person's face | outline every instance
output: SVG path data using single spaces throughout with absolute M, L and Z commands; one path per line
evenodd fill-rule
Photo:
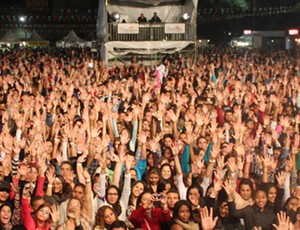
M 229 211 L 227 202 L 222 202 L 219 208 L 219 211 L 220 217 L 224 218 L 229 216 Z
M 55 179 L 53 183 L 53 192 L 56 193 L 61 193 L 63 189 L 63 185 L 61 181 L 59 179 Z
M 198 199 L 199 200 L 200 199 L 200 195 L 198 189 L 194 188 L 192 188 L 192 190 L 191 188 L 188 194 L 188 195 L 191 201 L 193 199 Z
M 139 197 L 140 194 L 143 193 L 144 189 L 144 185 L 141 183 L 137 183 L 133 186 L 132 191 L 132 192 L 135 197 Z
M 45 143 L 45 150 L 47 153 L 48 154 L 52 153 L 53 147 L 53 146 L 52 142 L 48 141 Z
M 78 186 L 74 188 L 72 192 L 72 196 L 75 198 L 79 199 L 79 200 L 83 201 L 85 193 L 84 195 L 84 191 L 82 187 L 81 187 Z
M 108 203 L 111 204 L 115 204 L 118 200 L 119 196 L 118 191 L 114 188 L 112 188 L 108 190 L 107 199 Z
M 36 168 L 35 167 L 31 167 L 28 173 L 29 181 L 32 182 L 36 182 L 37 180 L 38 172 Z
M 137 181 L 137 172 L 133 169 L 130 170 L 131 178 L 132 179 L 136 181 Z
M 224 119 L 225 117 L 225 121 L 230 122 L 234 121 L 233 120 L 233 116 L 232 112 L 226 112 L 225 115 Z
M 148 166 L 149 166 L 153 167 L 154 165 L 154 163 L 153 154 L 150 153 L 147 157 L 147 162 Z
M 47 221 L 49 219 L 50 215 L 50 211 L 51 211 L 49 207 L 44 207 L 40 209 L 38 210 L 40 211 L 38 211 L 36 216 L 39 221 Z
M 72 171 L 71 165 L 67 164 L 63 164 L 61 167 L 61 174 L 63 177 L 68 176 L 66 175 Z
M 297 211 L 297 209 L 299 206 L 299 201 L 296 199 L 292 198 L 287 204 L 287 205 L 286 209 L 289 210 Z
M 268 201 L 272 203 L 274 203 L 277 196 L 277 191 L 275 187 L 271 187 L 269 190 L 268 195 Z
M 251 198 L 252 192 L 250 186 L 246 184 L 242 184 L 240 188 L 240 193 L 241 197 L 245 200 L 249 200 Z
M 181 135 L 180 133 L 179 139 L 185 143 L 187 143 L 187 134 L 183 133 Z
M 0 191 L 0 200 L 1 202 L 5 202 L 8 198 L 9 196 L 9 192 L 7 191 Z
M 173 209 L 175 205 L 179 200 L 179 197 L 177 193 L 173 193 L 171 192 L 167 194 L 167 204 L 170 209 Z
M 171 149 L 165 149 L 163 153 L 163 156 L 168 159 L 170 159 L 172 155 L 172 154 L 170 150 Z
M 152 120 L 152 113 L 151 112 L 147 112 L 145 115 L 146 122 L 147 120 L 150 124 Z
M 258 207 L 262 209 L 264 208 L 267 202 L 267 197 L 266 193 L 262 191 L 258 191 L 255 196 L 255 202 Z
M 206 150 L 208 145 L 208 143 L 206 139 L 202 138 L 201 137 L 198 141 L 198 147 L 201 149 Z
M 171 147 L 172 143 L 172 139 L 170 137 L 166 137 L 164 140 L 164 143 L 165 147 Z
M 71 199 L 68 204 L 67 209 L 67 214 L 72 217 L 75 216 L 79 216 L 79 215 L 81 211 L 81 205 L 79 201 L 80 200 L 75 199 Z
M 1 210 L 0 215 L 0 222 L 5 225 L 8 224 L 11 218 L 12 213 L 10 208 L 8 206 L 4 206 Z
M 149 183 L 150 181 L 151 185 L 155 185 L 158 184 L 159 180 L 160 179 L 158 174 L 154 173 L 151 173 L 149 176 Z
M 107 208 L 104 213 L 104 221 L 107 225 L 111 225 L 113 222 L 117 220 L 117 218 L 111 209 Z
M 45 203 L 44 199 L 40 199 L 33 202 L 33 209 L 34 211 L 38 210 L 39 207 Z
M 140 205 L 142 206 L 147 205 L 147 209 L 152 209 L 154 207 L 153 204 L 153 198 L 151 194 L 150 193 L 146 193 L 142 196 L 141 203 Z
M 189 221 L 191 213 L 190 214 L 189 208 L 185 205 L 183 205 L 179 208 L 178 215 L 179 220 L 185 223 L 187 223 Z
M 172 174 L 171 170 L 169 166 L 165 166 L 161 168 L 161 177 L 164 179 L 169 179 L 170 178 Z

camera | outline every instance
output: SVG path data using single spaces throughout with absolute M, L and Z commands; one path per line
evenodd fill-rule
M 161 200 L 163 198 L 163 194 L 159 193 L 161 194 L 157 194 L 156 198 L 157 196 L 157 200 Z

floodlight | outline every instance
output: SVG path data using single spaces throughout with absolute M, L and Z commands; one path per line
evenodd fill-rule
M 113 21 L 118 21 L 120 18 L 120 14 L 117 12 L 113 12 L 115 13 L 112 13 L 111 17 Z
M 21 22 L 25 22 L 26 20 L 26 16 L 19 16 L 19 21 Z
M 186 20 L 190 19 L 190 14 L 188 13 L 184 13 L 182 17 L 184 21 L 188 21 Z

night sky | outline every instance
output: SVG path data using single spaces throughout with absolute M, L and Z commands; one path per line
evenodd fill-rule
M 220 42 L 222 41 L 226 42 L 234 36 L 240 35 L 244 29 L 265 30 L 285 30 L 292 27 L 298 27 L 300 19 L 300 1 L 294 0 L 199 0 L 198 13 L 198 37 L 206 37 L 210 38 L 214 41 Z M 59 14 L 61 9 L 77 9 L 80 11 L 85 11 L 86 9 L 97 9 L 98 0 L 0 0 L 0 15 L 9 12 L 13 14 L 20 14 L 23 12 L 27 12 L 38 15 L 52 15 Z M 26 7 L 30 1 L 32 3 L 44 2 L 48 6 L 38 10 L 38 6 L 31 8 Z M 254 17 L 252 13 L 253 9 L 256 13 Z M 90 14 L 95 14 L 95 10 L 94 11 Z

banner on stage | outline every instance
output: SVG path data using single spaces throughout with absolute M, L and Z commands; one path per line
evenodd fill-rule
M 165 24 L 165 33 L 170 34 L 184 34 L 185 32 L 185 24 L 183 23 L 169 23 Z
M 118 26 L 118 34 L 138 34 L 139 32 L 139 24 L 137 23 L 119 23 Z

